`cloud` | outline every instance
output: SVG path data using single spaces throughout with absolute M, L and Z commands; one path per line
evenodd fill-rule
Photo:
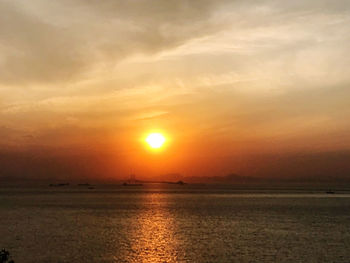
M 20 84 L 33 83 L 31 82 L 66 80 L 79 71 L 83 64 L 84 59 L 79 53 L 78 45 L 74 39 L 74 35 L 67 35 L 62 28 L 56 27 L 43 21 L 38 17 L 28 14 L 13 5 L 2 2 L 0 8 L 2 14 L 0 18 L 0 36 L 1 61 L 0 65 L 1 69 L 0 77 L 3 83 L 10 82 Z
M 49 1 L 35 0 L 29 6 L 26 0 L 1 1 L 0 8 L 3 14 L 0 18 L 0 78 L 2 84 L 20 86 L 44 84 L 51 87 L 56 82 L 58 86 L 66 85 L 88 79 L 100 72 L 109 72 L 113 75 L 115 66 L 133 56 L 142 54 L 150 56 L 163 52 L 178 51 L 172 54 L 183 56 L 187 53 L 202 52 L 201 65 L 193 65 L 206 74 L 205 67 L 214 62 L 222 71 L 224 67 L 233 69 L 239 74 L 243 74 L 260 75 L 258 67 L 264 67 L 274 74 L 286 74 L 276 70 L 281 69 L 296 75 L 312 74 L 309 70 L 323 75 L 329 69 L 335 78 L 342 77 L 337 66 L 340 58 L 346 54 L 350 40 L 346 37 L 349 33 L 349 15 L 350 6 L 348 1 L 315 1 L 291 2 L 269 0 L 259 1 L 200 0 L 196 1 L 154 0 L 144 1 L 95 1 Z M 182 62 L 182 67 L 191 62 L 184 58 Z M 342 67 L 347 67 L 348 63 L 343 60 Z M 314 80 L 320 76 L 313 75 Z M 216 63 L 215 55 L 220 62 Z
M 24 1 L 5 1 L 0 4 L 1 15 L 0 20 L 0 49 L 2 50 L 0 60 L 0 79 L 4 82 L 20 84 L 48 82 L 67 82 L 80 77 L 100 63 L 112 66 L 128 56 L 137 53 L 155 53 L 167 48 L 175 47 L 184 43 L 190 39 L 211 33 L 219 29 L 221 25 L 211 20 L 211 16 L 222 1 L 215 3 L 211 1 L 181 1 L 106 1 L 102 3 L 98 1 L 66 1 L 51 3 L 44 1 L 34 1 L 30 6 Z

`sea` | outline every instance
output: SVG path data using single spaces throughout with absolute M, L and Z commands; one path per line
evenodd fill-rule
M 319 188 L 245 187 L 210 185 L 182 185 L 148 184 L 141 186 L 103 185 L 87 186 L 72 185 L 57 187 L 44 186 L 18 187 L 0 187 L 0 248 L 6 249 L 15 263 L 74 262 L 80 263 L 95 262 L 143 262 L 147 263 L 170 262 L 350 262 L 350 189 L 339 189 L 332 193 L 326 193 L 327 189 Z

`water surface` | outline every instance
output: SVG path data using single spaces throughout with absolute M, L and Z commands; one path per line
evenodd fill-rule
M 142 187 L 100 186 L 90 190 L 85 187 L 72 186 L 55 188 L 50 187 L 30 188 L 0 188 L 0 247 L 8 248 L 15 262 L 183 262 L 350 262 L 350 196 L 348 191 L 340 191 L 333 195 L 325 194 L 324 190 L 286 189 L 251 189 L 211 186 L 186 186 L 151 185 Z

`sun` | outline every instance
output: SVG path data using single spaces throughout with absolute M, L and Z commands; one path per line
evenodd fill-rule
M 146 137 L 146 141 L 149 145 L 151 148 L 155 148 L 156 149 L 162 147 L 166 140 L 164 136 L 160 133 L 151 133 Z

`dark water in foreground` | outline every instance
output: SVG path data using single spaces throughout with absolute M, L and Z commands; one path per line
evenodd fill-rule
M 16 263 L 27 262 L 190 262 L 350 262 L 350 195 L 345 192 L 328 196 L 322 191 L 267 190 L 263 191 L 211 188 L 188 186 L 171 186 L 153 185 L 145 187 L 98 187 L 92 190 L 81 187 L 26 189 L 0 188 L 0 246 L 8 249 Z

